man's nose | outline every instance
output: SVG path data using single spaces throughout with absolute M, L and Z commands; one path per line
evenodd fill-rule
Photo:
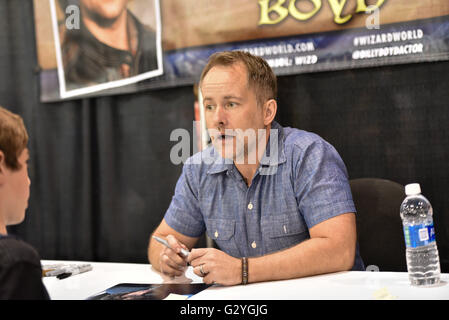
M 226 124 L 226 112 L 222 106 L 217 106 L 214 113 L 213 118 L 215 128 L 216 127 L 225 126 Z

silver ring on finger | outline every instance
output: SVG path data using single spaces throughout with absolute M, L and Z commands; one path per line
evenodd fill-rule
M 207 275 L 207 271 L 206 273 L 203 269 L 204 264 L 201 264 L 200 267 L 200 272 L 203 277 Z

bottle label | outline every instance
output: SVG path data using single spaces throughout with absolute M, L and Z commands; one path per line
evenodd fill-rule
M 435 233 L 433 223 L 432 224 L 424 225 L 404 226 L 404 233 L 406 245 L 407 248 L 414 248 L 428 245 L 435 241 Z

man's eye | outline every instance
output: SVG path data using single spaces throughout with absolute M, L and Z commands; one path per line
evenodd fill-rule
M 226 105 L 230 108 L 235 108 L 233 107 L 237 106 L 237 104 L 233 102 L 231 102 Z
M 207 110 L 213 110 L 213 106 L 211 105 L 206 105 L 205 108 Z

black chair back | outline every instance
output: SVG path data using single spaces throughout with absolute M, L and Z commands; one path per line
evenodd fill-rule
M 361 255 L 364 261 L 365 267 L 371 266 L 377 266 L 380 271 L 407 271 L 405 252 L 405 244 L 400 213 L 400 206 L 405 197 L 404 185 L 388 180 L 376 178 L 361 178 L 350 180 L 350 184 L 354 202 L 357 212 L 356 216 L 358 241 Z

